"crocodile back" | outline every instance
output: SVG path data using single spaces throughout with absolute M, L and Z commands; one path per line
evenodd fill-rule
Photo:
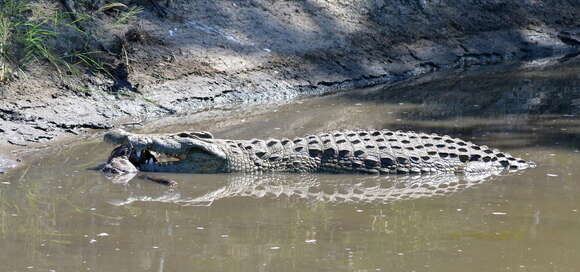
M 487 147 L 476 145 L 470 142 L 444 135 L 384 130 L 376 130 L 370 131 L 360 130 L 358 131 L 338 131 L 290 139 L 280 139 L 237 141 L 228 141 L 229 151 L 235 153 L 233 157 L 241 157 L 236 155 L 243 154 L 243 159 L 233 160 L 230 167 L 233 173 L 239 170 L 243 172 L 272 172 L 276 171 L 291 172 L 354 172 L 380 174 L 412 174 L 450 172 L 459 173 L 469 173 L 501 170 L 506 169 L 516 170 L 534 167 L 533 163 Z

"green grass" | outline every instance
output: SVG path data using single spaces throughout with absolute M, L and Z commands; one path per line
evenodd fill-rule
M 0 84 L 7 81 L 11 78 L 12 70 L 9 64 L 13 61 L 11 53 L 12 49 L 13 33 L 14 29 L 19 26 L 17 22 L 16 24 L 10 16 L 17 15 L 22 12 L 21 7 L 17 1 L 11 0 L 13 1 L 2 1 L 0 8 Z
M 144 95 L 129 91 L 125 90 L 117 93 L 117 95 L 126 96 L 135 99 L 141 99 L 146 102 L 156 106 L 157 106 L 161 105 L 156 101 L 147 97 L 144 96 Z
M 64 12 L 58 9 L 50 10 L 41 5 L 51 2 L 24 0 L 0 0 L 0 83 L 4 83 L 10 80 L 16 71 L 25 71 L 28 66 L 46 62 L 53 66 L 60 77 L 65 70 L 71 74 L 78 74 L 80 66 L 112 76 L 99 61 L 100 52 L 90 48 L 68 52 L 59 45 L 62 41 L 71 42 L 67 40 L 68 36 L 88 37 L 84 32 L 77 27 L 79 22 L 90 20 L 90 16 L 83 14 L 75 14 L 77 19 L 73 21 L 70 13 Z
M 99 71 L 100 71 L 111 77 L 113 77 L 113 75 L 98 61 L 92 56 L 97 56 L 103 52 L 100 51 L 91 51 L 87 52 L 79 52 L 68 55 L 74 60 L 75 59 L 78 61 L 74 64 L 82 64 L 88 67 L 92 67 Z
M 159 103 L 156 101 L 152 99 L 148 98 L 144 96 L 142 96 L 142 99 L 147 102 L 153 105 L 158 106 L 159 106 Z
M 105 11 L 110 9 L 119 8 L 127 8 L 127 5 L 118 2 L 114 2 L 112 3 L 105 4 L 98 9 L 99 12 Z
M 129 10 L 120 14 L 115 22 L 116 25 L 120 25 L 125 24 L 129 22 L 134 21 L 138 14 L 139 14 L 144 11 L 142 7 L 131 7 Z
M 129 9 L 124 12 L 118 12 L 117 17 L 114 23 L 116 25 L 120 25 L 125 24 L 129 22 L 134 21 L 137 16 L 145 10 L 141 7 L 136 6 L 130 7 L 123 3 L 117 2 L 111 2 L 113 3 L 108 3 L 100 7 L 96 12 L 102 12 L 113 9 Z
M 79 92 L 86 93 L 95 93 L 102 92 L 102 91 L 94 89 L 86 88 L 82 87 L 79 87 L 75 89 Z
M 54 70 L 59 79 L 64 79 L 68 76 L 79 76 L 84 73 L 101 74 L 111 78 L 115 78 L 108 69 L 106 63 L 117 57 L 116 53 L 108 50 L 114 47 L 102 44 L 116 41 L 111 33 L 129 25 L 134 24 L 137 18 L 145 9 L 138 4 L 130 4 L 127 0 L 109 1 L 101 7 L 95 7 L 93 1 L 85 0 L 75 1 L 76 8 L 74 13 L 65 11 L 63 6 L 57 1 L 39 0 L 0 0 L 0 85 L 15 79 L 17 75 L 26 77 L 35 66 L 47 66 Z

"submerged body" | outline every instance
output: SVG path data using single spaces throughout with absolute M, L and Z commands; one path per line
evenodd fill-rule
M 105 140 L 119 145 L 130 150 L 128 155 L 124 153 L 124 158 L 141 171 L 194 173 L 220 173 L 243 172 L 247 173 L 280 172 L 310 173 L 315 172 L 346 173 L 397 174 L 445 173 L 466 173 L 497 172 L 505 169 L 516 170 L 534 167 L 534 163 L 494 150 L 455 138 L 433 134 L 384 130 L 364 131 L 338 131 L 292 139 L 246 140 L 236 140 L 216 139 L 208 132 L 186 132 L 174 134 L 132 134 L 119 129 L 105 134 Z

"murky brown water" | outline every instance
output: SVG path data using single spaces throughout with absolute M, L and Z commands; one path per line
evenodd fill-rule
M 296 136 L 328 130 L 352 128 L 372 128 L 409 129 L 449 134 L 498 148 L 537 162 L 538 168 L 470 183 L 455 192 L 441 196 L 415 194 L 407 200 L 400 200 L 397 191 L 409 183 L 430 181 L 349 175 L 279 175 L 254 177 L 241 175 L 164 175 L 180 182 L 174 192 L 158 184 L 136 179 L 127 185 L 115 184 L 95 171 L 86 170 L 103 162 L 112 148 L 97 139 L 80 145 L 58 148 L 54 155 L 35 162 L 9 175 L 0 176 L 0 271 L 427 271 L 580 271 L 580 155 L 580 120 L 572 115 L 543 115 L 530 108 L 531 114 L 522 114 L 517 105 L 518 98 L 538 92 L 579 92 L 578 69 L 568 73 L 532 73 L 471 77 L 397 88 L 386 93 L 379 90 L 365 90 L 341 96 L 329 96 L 291 105 L 234 112 L 234 116 L 215 111 L 194 116 L 164 119 L 138 131 L 210 130 L 218 137 L 238 138 Z M 472 94 L 484 84 L 486 92 L 477 97 Z

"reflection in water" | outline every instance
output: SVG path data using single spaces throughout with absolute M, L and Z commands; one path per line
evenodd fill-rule
M 458 175 L 445 173 L 426 175 L 374 176 L 359 176 L 299 175 L 266 174 L 262 175 L 231 175 L 226 177 L 226 184 L 218 189 L 213 189 L 208 192 L 195 192 L 196 196 L 191 196 L 186 192 L 170 189 L 157 196 L 150 195 L 148 191 L 140 191 L 141 186 L 133 186 L 129 183 L 124 193 L 128 194 L 125 199 L 108 200 L 111 204 L 119 206 L 130 204 L 137 201 L 174 203 L 189 206 L 210 206 L 216 201 L 229 198 L 242 197 L 240 198 L 299 199 L 314 202 L 345 203 L 368 203 L 385 204 L 395 201 L 448 195 L 471 187 L 491 177 L 493 173 L 482 173 L 466 175 Z
M 0 175 L 0 271 L 67 272 L 92 271 L 417 271 L 577 271 L 580 264 L 580 184 L 580 141 L 579 102 L 571 99 L 580 94 L 577 66 L 567 70 L 470 76 L 385 90 L 363 91 L 324 97 L 276 108 L 255 109 L 228 115 L 212 112 L 201 113 L 206 119 L 187 120 L 187 116 L 161 120 L 158 126 L 144 127 L 141 132 L 197 130 L 212 131 L 219 138 L 292 137 L 339 129 L 400 129 L 442 133 L 498 148 L 536 162 L 539 167 L 515 173 L 491 177 L 421 176 L 380 177 L 353 175 L 270 175 L 256 176 L 159 174 L 180 182 L 174 191 L 153 182 L 135 179 L 126 184 L 115 184 L 96 171 L 85 170 L 105 161 L 111 148 L 97 140 L 80 145 L 56 147 L 50 155 L 10 174 Z

